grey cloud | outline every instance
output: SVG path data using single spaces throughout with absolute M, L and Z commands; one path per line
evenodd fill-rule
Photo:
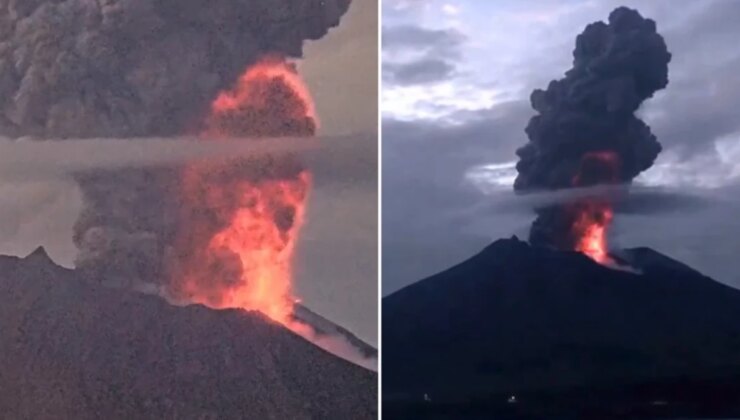
M 729 42 L 733 47 L 737 37 L 737 20 L 740 15 L 740 2 L 732 0 L 709 0 L 701 3 L 704 7 L 688 17 L 682 24 L 673 26 L 666 31 L 666 37 L 680 45 L 694 48 L 702 46 L 710 50 L 712 45 L 707 44 L 708 40 L 714 43 Z M 667 14 L 671 12 L 666 10 Z
M 383 74 L 383 80 L 386 84 L 409 85 L 421 84 L 441 81 L 454 77 L 458 62 L 462 57 L 461 51 L 468 38 L 462 33 L 453 29 L 429 29 L 417 26 L 407 25 L 383 27 L 383 40 L 382 45 L 384 53 Z M 409 59 L 397 58 L 397 53 L 412 53 L 413 58 Z
M 514 150 L 526 138 L 523 129 L 532 113 L 526 101 L 513 101 L 499 104 L 487 109 L 459 112 L 451 116 L 449 121 L 436 121 L 426 120 L 404 121 L 387 118 L 383 121 L 383 136 L 384 146 L 383 153 L 384 175 L 395 176 L 409 175 L 421 171 L 426 182 L 436 181 L 440 183 L 457 182 L 467 168 L 473 165 L 495 161 L 505 161 L 514 159 Z M 435 168 L 434 174 L 427 174 L 426 170 L 431 167 Z
M 735 21 L 740 14 L 740 2 L 716 1 L 679 27 L 674 28 L 666 36 L 669 47 L 674 54 L 675 64 L 671 66 L 670 83 L 664 95 L 657 97 L 647 109 L 658 111 L 658 116 L 652 122 L 656 133 L 665 146 L 683 152 L 685 158 L 689 158 L 712 147 L 717 139 L 740 131 L 740 83 L 737 73 L 740 68 L 740 49 L 736 41 L 739 35 Z
M 430 58 L 427 58 L 409 63 L 388 63 L 383 66 L 383 81 L 391 83 L 405 85 L 423 84 L 433 82 L 441 81 L 450 78 L 455 72 L 455 66 L 448 62 L 440 59 Z
M 383 31 L 382 46 L 384 50 L 391 49 L 421 49 L 432 50 L 438 53 L 444 53 L 454 55 L 459 55 L 459 49 L 465 42 L 467 38 L 463 33 L 454 29 L 429 29 L 417 26 L 409 25 L 391 26 L 390 27 L 384 26 Z
M 383 216 L 382 220 L 384 293 L 419 279 L 419 275 L 429 275 L 468 256 L 493 237 L 477 235 L 472 241 L 458 241 L 463 223 L 450 222 L 450 217 L 477 205 L 482 198 L 473 187 L 466 184 L 463 177 L 469 167 L 494 160 L 512 160 L 514 149 L 524 138 L 523 127 L 531 113 L 525 101 L 501 104 L 489 109 L 456 114 L 457 124 L 428 121 L 404 121 L 389 119 L 383 120 Z

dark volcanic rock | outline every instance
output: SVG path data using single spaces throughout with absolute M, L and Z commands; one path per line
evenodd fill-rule
M 41 248 L 26 258 L 0 257 L 0 411 L 2 418 L 27 419 L 72 418 L 171 419 L 372 419 L 377 417 L 377 375 L 329 354 L 260 315 L 237 310 L 215 311 L 201 306 L 173 307 L 157 297 L 93 286 L 78 279 L 75 272 L 56 266 Z
M 588 386 L 618 387 L 678 377 L 706 378 L 718 373 L 740 373 L 740 292 L 706 277 L 682 264 L 647 248 L 627 250 L 621 255 L 642 273 L 612 269 L 598 264 L 581 254 L 534 247 L 515 238 L 495 242 L 479 254 L 455 267 L 405 288 L 383 299 L 383 402 L 421 400 L 426 393 L 435 401 L 464 401 L 517 391 L 537 391 Z

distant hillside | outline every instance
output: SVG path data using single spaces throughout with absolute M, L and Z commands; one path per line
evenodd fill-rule
M 674 260 L 646 248 L 627 250 L 621 255 L 640 273 L 609 268 L 598 264 L 581 254 L 534 247 L 515 238 L 497 241 L 475 256 L 448 270 L 407 287 L 383 299 L 383 405 L 425 403 L 464 404 L 477 402 L 524 405 L 528 401 L 506 401 L 511 395 L 567 393 L 574 389 L 603 389 L 605 394 L 591 397 L 603 404 L 608 396 L 649 383 L 680 385 L 732 375 L 740 379 L 740 292 L 711 279 Z M 732 379 L 734 389 L 740 390 L 740 381 Z M 647 392 L 643 398 L 660 398 Z

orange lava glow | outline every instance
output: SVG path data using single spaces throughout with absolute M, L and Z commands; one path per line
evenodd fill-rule
M 295 247 L 304 219 L 312 175 L 296 161 L 287 156 L 276 156 L 219 166 L 190 166 L 184 171 L 183 184 L 185 220 L 190 222 L 181 243 L 186 250 L 187 269 L 181 271 L 180 294 L 190 301 L 216 308 L 239 308 L 259 311 L 299 333 L 304 333 L 305 326 L 292 320 L 293 306 L 296 301 L 292 286 L 292 266 Z M 222 93 L 213 101 L 210 114 L 205 120 L 200 136 L 206 140 L 255 137 L 303 137 L 315 135 L 317 125 L 314 105 L 307 89 L 292 65 L 279 57 L 267 57 L 247 69 L 233 89 Z
M 228 224 L 213 235 L 207 243 L 203 269 L 183 283 L 183 290 L 192 302 L 220 309 L 237 308 L 260 311 L 274 320 L 286 325 L 290 325 L 293 305 L 297 300 L 292 293 L 292 261 L 299 232 L 304 222 L 306 201 L 310 186 L 310 174 L 304 170 L 294 179 L 270 179 L 219 184 L 208 182 L 208 194 L 204 197 L 213 213 L 223 211 L 230 214 Z M 190 173 L 193 181 L 200 183 L 204 181 L 202 167 Z M 220 206 L 230 207 L 225 202 L 238 199 L 237 208 L 224 211 Z M 236 261 L 229 262 L 220 255 L 236 256 Z M 211 277 L 217 276 L 226 281 L 214 282 Z
M 577 218 L 573 227 L 576 238 L 575 250 L 581 252 L 601 264 L 611 264 L 612 260 L 608 254 L 607 237 L 608 229 L 613 217 L 613 213 L 609 204 L 600 202 L 591 202 L 587 201 L 578 205 Z
M 318 125 L 318 118 L 314 104 L 308 89 L 293 65 L 278 55 L 271 55 L 263 58 L 246 70 L 232 90 L 221 92 L 211 105 L 211 111 L 202 134 L 209 137 L 260 136 L 274 137 L 289 136 L 303 136 L 314 135 Z
M 570 212 L 575 216 L 571 230 L 571 234 L 574 238 L 575 250 L 585 254 L 600 264 L 613 265 L 613 261 L 608 255 L 608 230 L 613 218 L 612 204 L 602 199 L 584 198 L 570 206 Z M 611 151 L 597 151 L 588 153 L 583 156 L 578 174 L 573 179 L 574 186 L 589 186 L 599 184 L 608 184 L 618 182 L 618 173 L 620 164 L 618 155 Z

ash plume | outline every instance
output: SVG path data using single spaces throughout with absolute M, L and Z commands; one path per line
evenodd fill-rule
M 347 0 L 6 0 L 0 3 L 0 135 L 12 138 L 31 136 L 44 139 L 115 138 L 188 136 L 202 133 L 207 129 L 210 106 L 220 92 L 233 88 L 243 71 L 264 56 L 301 57 L 303 41 L 323 37 L 350 7 Z M 180 206 L 181 169 L 148 168 L 112 171 L 90 170 L 74 175 L 84 196 L 84 208 L 74 228 L 74 242 L 79 250 L 76 266 L 88 273 L 89 279 L 129 286 L 133 283 L 156 283 L 165 280 L 174 253 L 173 244 L 182 224 Z
M 647 124 L 634 115 L 642 103 L 668 84 L 668 66 L 671 56 L 661 35 L 656 32 L 656 25 L 653 20 L 644 18 L 635 10 L 620 6 L 609 14 L 608 23 L 600 22 L 590 23 L 576 39 L 573 66 L 562 79 L 551 81 L 546 90 L 537 89 L 530 95 L 531 106 L 539 113 L 531 118 L 525 130 L 530 141 L 518 150 L 517 177 L 513 188 L 518 192 L 548 190 L 604 184 L 630 183 L 638 174 L 651 167 L 662 148 Z M 538 218 L 533 224 L 529 239 L 532 243 L 553 245 L 560 248 L 572 248 L 572 243 L 563 232 L 572 226 L 571 216 L 560 207 L 544 207 L 537 210 Z
M 336 24 L 349 5 L 349 0 L 98 0 L 5 0 L 0 3 L 0 25 L 3 42 L 0 46 L 0 126 L 4 134 L 33 135 L 43 137 L 98 137 L 173 136 L 197 130 L 197 124 L 218 92 L 230 88 L 248 65 L 267 52 L 296 57 L 301 56 L 303 40 L 320 38 Z

